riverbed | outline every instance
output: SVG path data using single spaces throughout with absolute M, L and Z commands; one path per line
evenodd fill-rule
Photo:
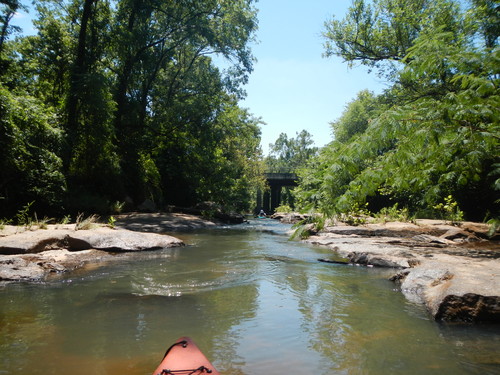
M 436 323 L 421 305 L 408 302 L 388 278 L 394 271 L 371 268 L 321 263 L 316 259 L 332 256 L 331 250 L 290 240 L 286 235 L 289 226 L 265 219 L 238 226 L 174 234 L 187 243 L 186 247 L 121 256 L 109 263 L 93 266 L 37 284 L 6 284 L 0 288 L 0 374 L 151 374 L 169 345 L 180 336 L 191 336 L 222 374 L 268 375 L 309 373 L 316 374 L 500 374 L 500 327 L 496 325 L 465 325 Z

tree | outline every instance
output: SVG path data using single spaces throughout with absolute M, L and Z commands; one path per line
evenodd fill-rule
M 7 138 L 3 149 L 6 180 L 11 181 L 11 172 L 27 181 L 25 191 L 39 185 L 29 179 L 29 168 L 14 168 L 19 154 L 13 151 L 27 148 L 20 136 L 39 146 L 40 152 L 21 152 L 23 165 L 32 165 L 36 153 L 52 152 L 53 178 L 60 172 L 62 190 L 52 189 L 58 202 L 73 211 L 106 212 L 113 201 L 133 200 L 136 205 L 148 198 L 159 204 L 193 204 L 200 200 L 212 200 L 242 209 L 248 206 L 252 185 L 261 184 L 258 120 L 235 104 L 242 94 L 241 86 L 252 69 L 253 59 L 248 45 L 256 28 L 256 11 L 252 6 L 253 0 L 204 0 L 200 1 L 74 0 L 69 1 L 45 0 L 36 3 L 38 34 L 11 41 L 2 34 L 2 60 L 7 68 L 2 73 L 5 113 L 11 116 L 3 123 Z M 52 130 L 59 135 L 57 147 L 39 145 L 26 135 L 28 124 L 19 125 L 19 115 L 13 116 L 11 110 L 29 107 L 36 121 L 46 124 L 38 134 Z M 223 56 L 233 65 L 226 70 L 219 70 L 212 61 L 211 55 Z M 6 31 L 13 7 L 1 7 L 7 16 L 2 24 Z M 28 203 L 9 198 L 11 207 Z M 51 120 L 41 120 L 43 110 Z M 14 196 L 9 186 L 8 197 Z M 10 5 L 18 2 L 2 2 Z
M 28 95 L 15 95 L 0 85 L 0 211 L 4 215 L 13 215 L 20 207 L 34 202 L 33 208 L 48 214 L 60 213 L 62 206 L 62 200 L 66 185 L 65 179 L 62 171 L 62 161 L 59 155 L 62 139 L 61 129 L 57 125 L 57 117 L 51 109 L 35 98 Z
M 300 203 L 305 207 L 312 206 L 329 215 L 341 212 L 348 212 L 367 203 L 373 211 L 395 203 L 426 215 L 432 215 L 433 208 L 451 195 L 470 219 L 482 219 L 498 212 L 499 151 L 498 64 L 498 37 L 492 34 L 496 28 L 486 28 L 478 15 L 485 15 L 473 8 L 457 14 L 458 4 L 448 1 L 425 8 L 431 21 L 424 23 L 398 58 L 401 64 L 391 89 L 375 100 L 374 116 L 363 131 L 343 136 L 349 128 L 345 115 L 335 123 L 343 137 L 325 148 L 315 162 L 315 169 L 302 175 L 303 183 L 299 189 Z M 349 36 L 370 13 L 372 8 L 362 8 L 357 0 L 343 24 L 334 24 L 339 33 L 327 36 L 341 47 L 345 41 L 338 39 L 342 35 Z M 354 44 L 350 44 L 352 55 L 341 49 L 340 53 L 352 62 L 359 59 L 371 65 L 373 55 Z M 396 2 L 374 1 L 377 6 L 384 5 L 383 12 L 395 15 L 405 11 L 404 2 L 398 2 L 399 10 L 392 7 Z M 366 39 L 361 35 L 362 44 L 369 40 L 375 52 L 384 47 L 384 39 Z M 442 14 L 434 14 L 443 6 L 451 10 L 445 18 Z M 348 107 L 361 106 L 361 97 Z M 377 61 L 395 58 L 392 54 Z M 384 22 L 377 31 L 384 30 Z M 487 25 L 496 24 L 489 19 Z M 403 26 L 412 24 L 410 19 Z
M 269 145 L 270 149 L 269 156 L 265 159 L 267 171 L 273 173 L 294 173 L 300 168 L 305 166 L 310 158 L 317 154 L 318 148 L 312 146 L 314 143 L 309 132 L 303 129 L 300 133 L 296 132 L 296 138 L 288 138 L 287 133 L 281 133 L 275 143 Z
M 18 0 L 1 0 L 0 3 L 0 57 L 3 51 L 4 45 L 8 38 L 8 36 L 14 32 L 19 32 L 20 28 L 16 26 L 10 25 L 10 22 L 16 13 L 20 9 L 25 9 Z
M 415 40 L 423 30 L 431 30 L 445 25 L 447 31 L 457 33 L 459 26 L 459 4 L 452 0 L 354 0 L 345 18 L 339 21 L 334 19 L 325 23 L 325 30 L 323 34 L 326 40 L 325 45 L 325 56 L 337 55 L 343 58 L 351 67 L 356 61 L 371 68 L 377 68 L 381 74 L 389 67 L 389 74 L 394 74 L 399 65 L 395 64 L 403 61 L 407 55 L 408 49 L 412 47 Z
M 141 166 L 137 161 L 142 148 L 148 148 L 147 126 L 156 126 L 156 121 L 148 122 L 148 110 L 159 107 L 154 100 L 159 100 L 167 109 L 175 107 L 176 96 L 179 91 L 182 96 L 188 94 L 192 86 L 188 78 L 192 70 L 198 67 L 198 63 L 207 64 L 206 56 L 216 53 L 234 59 L 242 74 L 247 74 L 251 69 L 251 57 L 247 45 L 256 26 L 254 18 L 255 14 L 250 5 L 250 1 L 221 2 L 207 0 L 194 2 L 123 1 L 118 10 L 114 27 L 114 34 L 118 36 L 115 42 L 116 53 L 120 58 L 115 69 L 118 73 L 114 96 L 116 104 L 114 118 L 122 169 L 128 177 L 128 189 L 134 199 L 139 200 L 144 197 L 144 192 L 141 188 Z M 162 90 L 164 97 L 154 96 L 153 92 L 158 88 L 157 81 L 162 81 L 168 91 Z M 217 78 L 217 84 L 222 83 L 222 78 Z M 221 91 L 226 89 L 219 85 Z M 152 116 L 157 118 L 153 111 Z M 172 124 L 176 127 L 180 124 Z
M 296 173 L 302 169 L 306 169 L 309 162 L 318 152 L 318 148 L 313 146 L 314 143 L 309 132 L 303 129 L 300 133 L 296 133 L 296 138 L 289 138 L 285 133 L 281 133 L 275 143 L 269 145 L 270 149 L 270 153 L 265 159 L 265 167 L 267 172 L 272 173 Z M 280 201 L 284 205 L 288 205 L 293 208 L 295 205 L 294 188 L 286 187 L 281 192 L 281 197 Z
M 365 90 L 358 93 L 357 98 L 348 104 L 340 119 L 331 123 L 334 137 L 335 140 L 341 143 L 345 143 L 351 139 L 354 135 L 362 133 L 366 130 L 370 122 L 377 117 L 380 111 L 380 103 L 377 103 L 377 99 L 374 94 L 366 90 Z

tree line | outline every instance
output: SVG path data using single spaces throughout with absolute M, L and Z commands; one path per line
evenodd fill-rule
M 500 3 L 494 0 L 354 0 L 345 18 L 327 21 L 324 30 L 326 56 L 339 56 L 352 66 L 363 64 L 391 85 L 379 96 L 364 90 L 347 105 L 341 117 L 331 124 L 334 140 L 320 151 L 307 167 L 300 169 L 300 185 L 296 192 L 296 203 L 301 209 L 318 211 L 328 216 L 339 214 L 405 210 L 413 215 L 429 217 L 445 216 L 459 220 L 493 220 L 499 216 L 500 164 L 500 80 Z
M 55 215 L 65 212 L 108 212 L 125 203 L 133 208 L 148 198 L 162 208 L 166 205 L 189 206 L 201 201 L 213 201 L 237 210 L 249 210 L 256 187 L 262 185 L 262 158 L 260 148 L 260 120 L 238 105 L 238 101 L 244 94 L 242 87 L 252 69 L 253 57 L 249 48 L 257 26 L 256 11 L 251 0 L 42 0 L 34 3 L 34 25 L 37 31 L 36 35 L 23 35 L 12 24 L 13 15 L 27 5 L 17 0 L 0 0 L 0 217 L 10 217 L 24 205 L 33 204 L 33 210 Z M 225 64 L 215 64 L 216 59 L 225 60 Z
M 313 147 L 309 132 L 303 131 L 293 139 L 282 133 L 264 160 L 260 150 L 260 120 L 237 105 L 254 62 L 249 46 L 258 25 L 253 0 L 42 0 L 36 2 L 36 35 L 17 35 L 11 21 L 16 11 L 25 7 L 20 0 L 0 0 L 0 217 L 10 216 L 28 204 L 43 212 L 110 212 L 124 201 L 133 208 L 147 198 L 161 206 L 170 205 L 189 206 L 201 201 L 213 201 L 244 212 L 250 210 L 256 189 L 263 187 L 263 170 L 298 172 L 300 184 L 286 201 L 303 211 L 314 211 L 329 216 L 375 212 L 410 213 L 417 216 L 478 220 L 498 219 L 500 180 L 499 124 L 500 32 L 500 6 L 496 0 L 354 0 L 344 18 L 327 20 L 324 27 L 325 56 L 340 56 L 349 66 L 363 65 L 389 84 L 382 94 L 362 91 L 347 105 L 341 117 L 331 124 L 334 141 L 319 150 Z M 226 60 L 225 69 L 220 68 L 214 58 Z

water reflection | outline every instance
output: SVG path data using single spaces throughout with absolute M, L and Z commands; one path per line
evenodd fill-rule
M 315 260 L 330 251 L 290 241 L 276 233 L 285 233 L 288 228 L 271 222 L 267 228 L 261 221 L 241 229 L 225 228 L 214 231 L 183 234 L 189 247 L 120 258 L 119 262 L 38 285 L 8 285 L 0 289 L 0 375 L 27 372 L 31 374 L 150 374 L 171 342 L 182 335 L 191 336 L 223 374 L 240 375 L 298 373 L 333 374 L 381 374 L 394 373 L 417 374 L 468 374 L 499 373 L 498 350 L 500 337 L 498 327 L 439 325 L 429 319 L 422 307 L 408 303 L 387 279 L 387 273 L 380 270 L 319 263 Z

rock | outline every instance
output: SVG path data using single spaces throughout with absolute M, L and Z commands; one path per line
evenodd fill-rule
M 384 257 L 366 253 L 359 253 L 353 252 L 347 255 L 351 263 L 369 266 L 374 266 L 388 268 L 406 268 L 410 267 L 407 259 L 392 257 L 384 256 Z
M 234 212 L 221 212 L 215 214 L 214 217 L 219 220 L 227 224 L 240 224 L 245 222 L 246 220 L 245 216 Z
M 413 302 L 424 304 L 435 320 L 457 322 L 500 322 L 500 276 L 498 272 L 498 260 L 469 260 L 465 262 L 452 256 L 436 256 L 438 260 L 424 262 L 421 266 L 409 270 L 408 275 L 395 275 L 394 280 L 402 280 L 401 289 L 406 298 Z
M 452 228 L 447 231 L 447 232 L 440 236 L 441 238 L 459 243 L 470 242 L 476 242 L 480 241 L 480 237 L 479 239 L 475 234 L 468 232 L 465 231 L 459 228 Z
M 71 232 L 68 230 L 39 230 L 35 231 L 28 231 L 0 238 L 0 254 L 18 254 L 37 253 L 48 250 L 66 247 L 65 240 L 66 235 Z
M 36 262 L 29 261 L 20 257 L 9 256 L 0 258 L 0 280 L 13 281 L 22 281 L 37 280 L 41 279 L 45 276 L 46 272 L 44 268 Z
M 396 282 L 400 282 L 406 278 L 410 271 L 408 268 L 397 273 L 388 279 L 391 281 Z
M 145 201 L 141 203 L 138 207 L 138 210 L 142 212 L 156 212 L 157 210 L 156 204 L 151 200 L 150 199 L 146 199 Z
M 407 299 L 413 302 L 424 304 L 433 318 L 437 320 L 460 322 L 500 322 L 500 245 L 497 241 L 485 239 L 489 229 L 489 225 L 474 223 L 462 223 L 459 227 L 450 225 L 442 221 L 430 220 L 418 220 L 417 224 L 401 223 L 369 224 L 361 226 L 338 225 L 330 227 L 305 241 L 312 243 L 327 246 L 341 256 L 347 256 L 352 263 L 370 266 L 404 268 L 393 276 L 392 280 L 401 283 L 401 290 Z
M 104 259 L 112 259 L 112 255 L 108 253 L 96 250 L 88 250 L 76 252 L 61 249 L 59 250 L 51 250 L 35 254 L 2 256 L 0 258 L 0 281 L 39 281 L 45 279 L 48 275 L 66 272 L 81 267 L 87 263 L 98 262 Z
M 435 315 L 435 320 L 445 321 L 478 322 L 483 322 L 500 323 L 500 296 L 483 296 L 471 293 L 468 293 L 462 296 L 447 295 L 442 301 Z
M 426 293 L 428 288 L 432 285 L 437 286 L 440 281 L 448 280 L 453 277 L 447 269 L 434 269 L 418 268 L 409 272 L 401 284 L 401 289 L 406 298 L 412 302 L 424 304 L 428 301 Z
M 183 245 L 182 241 L 171 236 L 151 233 L 143 233 L 130 231 L 122 229 L 116 230 L 106 227 L 101 227 L 91 230 L 78 230 L 66 228 L 58 229 L 53 226 L 49 230 L 28 231 L 0 237 L 0 253 L 5 255 L 0 255 L 0 280 L 19 281 L 41 280 L 51 273 L 59 273 L 78 268 L 89 262 L 98 262 L 103 259 L 112 259 L 112 252 L 126 252 L 152 250 L 174 247 Z
M 348 261 L 334 260 L 322 258 L 320 258 L 317 260 L 321 262 L 328 263 L 337 264 L 348 265 L 349 263 Z
M 127 251 L 136 251 L 153 250 L 183 245 L 183 241 L 171 236 L 152 233 L 145 233 L 123 230 L 110 230 L 106 228 L 97 228 L 99 229 L 84 231 L 77 231 L 70 233 L 66 236 L 66 241 L 70 250 L 75 251 L 91 249 L 95 249 L 114 252 Z
M 145 232 L 152 232 L 159 233 L 163 232 L 182 231 L 195 229 L 215 227 L 217 224 L 214 222 L 186 212 L 182 213 L 177 212 L 175 213 L 132 213 L 114 216 L 116 220 L 115 225 L 117 227 L 134 231 Z
M 281 222 L 287 224 L 295 224 L 303 221 L 311 217 L 312 215 L 305 214 L 291 213 L 276 212 L 269 217 L 272 219 L 278 220 Z
M 78 251 L 90 249 L 96 249 L 110 251 L 134 251 L 151 250 L 183 245 L 182 241 L 170 236 L 151 233 L 141 233 L 124 230 L 116 230 L 105 227 L 101 227 L 91 230 L 61 230 L 55 229 L 31 231 L 0 238 L 0 254 L 19 254 L 38 253 L 53 249 L 60 249 L 64 248 L 73 251 Z

